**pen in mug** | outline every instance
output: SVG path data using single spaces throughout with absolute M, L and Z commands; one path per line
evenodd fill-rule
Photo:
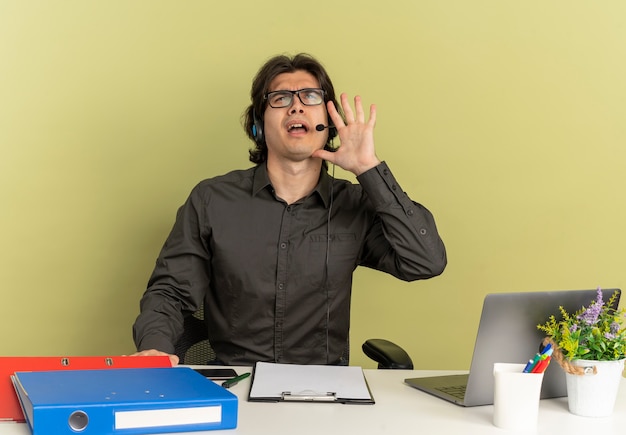
M 526 365 L 523 370 L 524 373 L 529 373 L 533 366 L 534 362 L 534 360 L 533 359 L 529 359 Z
M 535 366 L 532 370 L 531 373 L 538 373 L 536 374 L 542 373 L 546 370 L 549 364 L 550 364 L 551 359 L 550 355 L 545 358 L 540 360 Z
M 535 354 L 534 358 L 528 361 L 526 365 L 523 370 L 524 373 L 531 373 L 535 367 L 540 361 L 545 359 L 549 357 L 553 353 L 552 344 L 548 343 L 541 351 L 540 353 Z
M 530 373 L 535 366 L 540 360 L 541 358 L 541 354 L 537 353 L 532 360 L 529 360 L 529 361 L 526 365 L 523 371 L 525 373 Z

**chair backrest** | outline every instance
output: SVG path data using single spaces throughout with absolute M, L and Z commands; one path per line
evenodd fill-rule
M 205 365 L 216 360 L 216 355 L 209 342 L 207 326 L 204 321 L 204 309 L 202 305 L 199 310 L 192 314 L 187 316 L 184 321 L 184 332 L 175 346 L 175 352 L 180 360 L 180 364 L 193 365 Z

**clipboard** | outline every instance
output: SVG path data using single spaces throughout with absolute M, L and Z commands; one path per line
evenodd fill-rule
M 357 404 L 376 404 L 361 367 L 353 366 L 307 365 L 257 362 L 253 372 L 248 401 L 269 402 L 303 402 Z

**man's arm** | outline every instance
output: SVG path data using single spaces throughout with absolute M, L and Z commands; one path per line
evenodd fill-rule
M 206 265 L 209 260 L 209 252 L 203 241 L 203 200 L 197 186 L 182 207 L 178 211 L 175 224 L 162 249 L 140 304 L 140 313 L 133 326 L 133 337 L 138 351 L 159 351 L 171 355 L 175 354 L 175 344 L 182 334 L 184 325 L 184 314 L 196 311 L 202 302 L 204 292 L 210 283 Z
M 374 208 L 377 216 L 376 220 L 368 233 L 361 261 L 362 265 L 384 271 L 406 281 L 429 278 L 441 274 L 447 263 L 447 259 L 445 247 L 440 237 L 432 214 L 423 206 L 411 200 L 399 185 L 386 163 L 382 163 L 357 177 Z
M 341 145 L 334 153 L 319 149 L 313 153 L 312 157 L 322 158 L 355 174 L 375 209 L 378 219 L 368 235 L 361 264 L 387 272 L 401 279 L 408 281 L 427 278 L 441 274 L 447 263 L 445 247 L 439 236 L 432 214 L 423 206 L 411 200 L 401 188 L 385 163 L 381 163 L 375 152 L 373 133 L 376 121 L 376 106 L 371 104 L 369 117 L 366 121 L 360 96 L 354 98 L 354 112 L 350 106 L 347 96 L 344 92 L 341 96 L 341 105 L 346 117 L 345 122 L 331 101 L 327 105 L 328 113 L 335 124 Z

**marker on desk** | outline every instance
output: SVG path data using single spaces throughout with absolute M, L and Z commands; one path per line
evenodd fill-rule
M 227 388 L 233 387 L 234 386 L 240 381 L 248 377 L 252 373 L 248 372 L 243 374 L 227 380 L 222 383 L 222 387 Z

